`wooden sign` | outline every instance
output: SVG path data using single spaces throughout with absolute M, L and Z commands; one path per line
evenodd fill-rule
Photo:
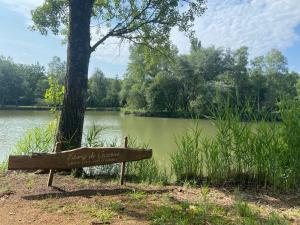
M 131 161 L 136 161 L 144 159 L 148 159 L 152 157 L 152 149 L 142 149 L 120 148 L 88 148 L 85 147 L 61 152 L 44 154 L 34 154 L 31 156 L 9 156 L 8 167 L 9 170 L 25 170 L 48 169 L 54 169 L 58 170 L 63 169 L 69 169 L 86 167 L 116 163 L 121 163 Z

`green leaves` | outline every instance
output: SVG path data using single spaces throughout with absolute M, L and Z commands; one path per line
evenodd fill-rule
M 42 6 L 40 6 L 36 9 L 31 12 L 34 25 L 30 27 L 34 30 L 38 30 L 42 35 L 47 35 L 49 30 L 55 34 L 55 35 L 59 34 L 62 30 L 64 26 L 67 26 L 68 22 L 68 0 L 46 0 Z
M 65 89 L 64 86 L 61 86 L 56 78 L 52 76 L 51 75 L 48 79 L 49 84 L 50 88 L 46 90 L 45 95 L 45 102 L 50 105 L 56 107 L 62 105 L 63 101 L 63 97 Z
M 191 36 L 192 34 L 191 30 L 195 17 L 203 14 L 206 8 L 206 0 L 192 0 L 188 1 L 182 0 L 143 0 L 137 1 L 129 0 L 125 1 L 117 0 L 110 1 L 106 0 L 94 0 L 91 24 L 99 30 L 96 39 L 98 39 L 92 49 L 94 50 L 101 44 L 105 42 L 107 38 L 112 37 L 120 38 L 120 41 L 128 41 L 133 43 L 146 45 L 153 48 L 160 48 L 169 45 L 169 36 L 172 27 L 177 27 L 182 31 Z M 32 11 L 32 19 L 34 24 L 31 28 L 38 31 L 45 36 L 50 31 L 56 35 L 61 34 L 66 34 L 66 28 L 68 28 L 69 12 L 68 5 L 69 1 L 65 0 L 45 0 L 43 5 Z

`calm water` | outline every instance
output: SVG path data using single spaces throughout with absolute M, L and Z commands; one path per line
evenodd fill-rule
M 116 139 L 121 140 L 124 136 L 129 135 L 136 138 L 139 142 L 148 143 L 150 148 L 152 148 L 154 152 L 154 157 L 164 164 L 168 162 L 169 154 L 176 150 L 175 136 L 184 133 L 186 129 L 187 129 L 193 125 L 193 120 L 189 119 L 156 118 L 144 117 L 137 117 L 129 115 L 124 115 L 118 112 L 87 112 L 85 119 L 84 129 L 85 131 L 94 124 L 105 127 L 103 134 L 103 139 L 110 140 Z M 25 134 L 27 130 L 34 127 L 43 126 L 53 119 L 53 115 L 46 111 L 12 111 L 0 111 L 0 162 L 5 159 L 16 142 Z M 210 136 L 214 134 L 214 129 L 209 121 L 203 119 L 200 123 L 203 129 L 203 135 Z

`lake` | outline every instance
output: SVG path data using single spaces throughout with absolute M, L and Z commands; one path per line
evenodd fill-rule
M 85 131 L 94 124 L 105 128 L 102 133 L 102 138 L 109 141 L 117 139 L 120 143 L 124 136 L 129 135 L 137 139 L 138 142 L 147 143 L 153 150 L 155 158 L 162 164 L 168 163 L 170 153 L 176 151 L 177 147 L 175 141 L 175 136 L 183 134 L 187 129 L 193 126 L 194 121 L 190 119 L 164 118 L 144 117 L 139 117 L 131 115 L 124 115 L 119 112 L 92 112 L 90 111 L 86 113 L 84 127 L 84 131 Z M 31 128 L 44 126 L 53 119 L 53 115 L 47 111 L 36 111 L 0 110 L 0 162 L 6 159 L 16 142 Z M 210 121 L 206 120 L 200 120 L 200 126 L 202 127 L 204 136 L 211 136 L 214 134 L 215 130 Z

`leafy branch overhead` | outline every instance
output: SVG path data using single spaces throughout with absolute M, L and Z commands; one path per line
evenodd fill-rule
M 148 46 L 148 47 L 156 49 L 169 46 L 171 27 L 177 27 L 191 38 L 193 35 L 192 27 L 195 18 L 203 14 L 206 8 L 206 0 L 121 0 L 93 0 L 93 11 L 91 21 L 91 28 L 96 29 L 96 37 L 91 46 L 91 52 L 96 50 L 97 47 L 105 42 L 109 38 L 113 37 L 118 38 L 122 41 L 127 41 Z M 66 35 L 69 21 L 69 0 L 46 0 L 43 5 L 32 11 L 32 17 L 34 24 L 31 29 L 40 31 L 44 36 L 50 31 L 56 35 L 61 34 Z

